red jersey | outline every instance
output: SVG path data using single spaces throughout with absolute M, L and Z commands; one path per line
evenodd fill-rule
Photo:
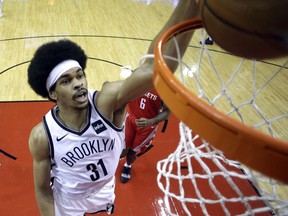
M 158 114 L 162 107 L 161 102 L 161 100 L 158 94 L 155 89 L 153 89 L 141 97 L 138 98 L 132 101 L 128 104 L 127 110 L 129 114 L 129 115 L 133 115 L 135 118 L 135 119 L 143 117 L 146 118 L 150 119 L 153 118 L 158 115 Z
M 125 128 L 126 148 L 130 148 L 136 152 L 142 148 L 146 149 L 145 145 L 150 144 L 153 139 L 157 130 L 157 124 L 145 128 L 141 128 L 136 125 L 135 119 L 144 118 L 150 119 L 156 117 L 162 109 L 162 103 L 160 98 L 158 94 L 155 89 L 148 92 L 144 95 L 136 99 L 129 103 L 127 107 L 127 111 L 129 115 L 126 117 Z

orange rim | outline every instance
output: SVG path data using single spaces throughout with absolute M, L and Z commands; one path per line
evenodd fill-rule
M 285 170 L 288 170 L 288 142 L 283 141 L 263 133 L 251 127 L 245 125 L 227 116 L 205 103 L 179 82 L 169 69 L 164 60 L 162 51 L 165 44 L 171 37 L 191 30 L 202 28 L 202 22 L 198 19 L 192 19 L 174 26 L 168 30 L 159 38 L 154 50 L 155 56 L 155 69 L 153 78 L 155 87 L 163 100 L 175 115 L 195 132 L 208 142 L 223 152 L 232 159 L 237 160 L 246 165 L 266 175 L 287 183 L 288 183 L 288 176 Z

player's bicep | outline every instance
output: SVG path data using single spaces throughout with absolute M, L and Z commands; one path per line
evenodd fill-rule
M 34 178 L 35 188 L 45 188 L 49 187 L 50 183 L 50 168 L 51 170 L 50 154 L 49 150 L 48 141 L 45 134 L 43 126 L 40 124 L 33 128 L 33 129 L 30 135 L 29 142 L 29 147 L 31 154 L 33 158 L 33 168 Z
M 34 179 L 35 189 L 39 191 L 45 191 L 50 189 L 50 183 L 51 175 L 50 177 L 51 164 L 49 159 L 37 160 L 34 159 L 33 162 L 33 167 Z

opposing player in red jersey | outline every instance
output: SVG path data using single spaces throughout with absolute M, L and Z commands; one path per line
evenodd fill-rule
M 155 89 L 148 92 L 143 96 L 136 99 L 130 102 L 127 107 L 127 115 L 125 123 L 125 137 L 126 147 L 121 155 L 122 157 L 126 156 L 126 162 L 123 168 L 121 175 L 121 182 L 124 183 L 128 182 L 131 176 L 131 169 L 132 163 L 136 160 L 137 156 L 143 154 L 153 147 L 152 142 L 158 127 L 158 123 L 159 123 L 167 119 L 170 113 L 169 109 L 165 105 L 161 100 L 158 94 Z

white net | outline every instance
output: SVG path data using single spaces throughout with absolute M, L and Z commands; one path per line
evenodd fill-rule
M 181 121 L 179 125 L 180 140 L 177 149 L 165 159 L 158 162 L 157 167 L 159 173 L 157 179 L 159 187 L 164 193 L 164 201 L 171 215 L 276 215 L 288 215 L 288 189 L 287 185 L 254 171 L 238 162 L 228 158 L 222 153 L 196 134 Z M 287 88 L 288 76 L 287 59 L 278 59 L 271 62 L 248 60 L 229 55 L 216 45 L 212 47 L 204 44 L 207 35 L 202 29 L 198 32 L 203 43 L 200 52 L 197 47 L 190 47 L 183 59 L 185 63 L 180 65 L 180 71 L 175 74 L 186 87 L 212 106 L 231 117 L 243 123 L 279 139 L 288 140 L 288 108 L 287 103 L 288 93 Z M 192 66 L 186 62 L 195 62 Z

